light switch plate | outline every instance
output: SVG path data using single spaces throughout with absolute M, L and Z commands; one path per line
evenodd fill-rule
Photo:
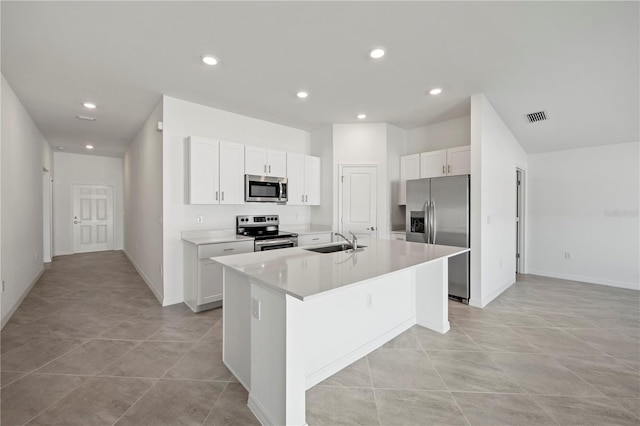
M 258 320 L 261 320 L 261 305 L 260 300 L 253 298 L 252 299 L 252 316 Z

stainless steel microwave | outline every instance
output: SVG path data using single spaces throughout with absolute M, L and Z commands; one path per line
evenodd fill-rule
M 245 175 L 245 202 L 267 202 L 284 204 L 288 201 L 287 190 L 288 182 L 287 178 L 267 176 L 249 175 Z

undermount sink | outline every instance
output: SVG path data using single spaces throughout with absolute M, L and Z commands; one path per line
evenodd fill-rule
M 306 250 L 318 253 L 331 253 L 350 250 L 352 249 L 350 245 L 348 244 L 338 244 L 340 245 L 335 245 L 319 247 L 315 248 L 305 248 L 305 251 Z M 358 246 L 358 251 L 362 248 L 367 247 L 365 246 Z

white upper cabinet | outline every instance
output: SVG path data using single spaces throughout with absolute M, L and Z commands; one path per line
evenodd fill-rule
M 428 178 L 444 176 L 446 175 L 447 150 L 440 150 L 428 152 L 420 153 L 420 178 Z
M 447 150 L 447 175 L 459 175 L 470 174 L 470 146 L 461 146 L 463 147 L 452 148 Z
M 187 142 L 187 167 L 186 174 L 187 180 L 186 203 L 191 204 L 244 204 L 244 146 L 240 144 L 213 140 L 197 137 L 188 137 Z
M 406 181 L 411 179 L 470 174 L 470 146 L 459 147 L 404 156 L 400 157 L 400 176 L 399 205 L 406 205 Z
M 244 204 L 244 145 L 230 142 L 220 141 L 219 162 L 219 168 L 220 174 L 219 178 L 220 186 L 220 204 Z
M 400 178 L 399 201 L 399 205 L 406 205 L 406 181 L 412 179 L 416 179 L 420 178 L 420 154 L 409 155 L 400 157 Z
M 320 166 L 321 162 L 320 158 L 301 154 L 287 153 L 287 165 L 288 191 L 288 205 L 320 205 Z
M 269 150 L 265 148 L 247 145 L 245 148 L 245 164 L 244 166 L 246 174 L 265 176 L 285 177 L 287 174 L 287 155 L 286 151 Z

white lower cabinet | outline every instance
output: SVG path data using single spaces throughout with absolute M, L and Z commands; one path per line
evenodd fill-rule
M 254 240 L 231 242 L 197 245 L 185 242 L 184 247 L 184 301 L 195 313 L 221 306 L 222 302 L 223 281 L 222 266 L 208 258 L 236 254 L 254 252 Z
M 406 233 L 403 231 L 392 231 L 390 234 L 390 239 L 395 240 L 406 241 Z
M 332 239 L 330 231 L 326 233 L 313 234 L 299 235 L 298 238 L 298 246 L 304 246 L 320 244 L 331 243 Z

